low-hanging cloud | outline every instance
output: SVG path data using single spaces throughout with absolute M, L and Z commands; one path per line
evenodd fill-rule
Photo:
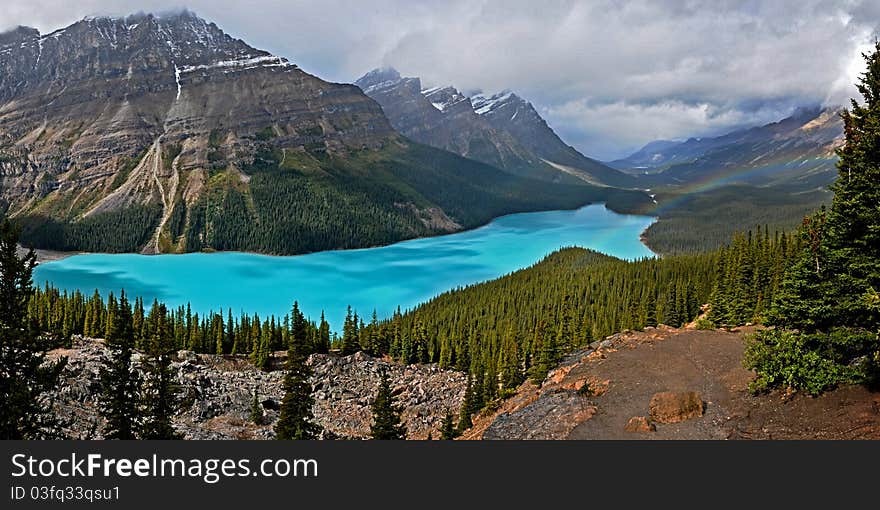
M 771 2 L 716 0 L 546 0 L 539 2 L 528 0 L 379 0 L 359 3 L 343 0 L 226 2 L 219 0 L 164 1 L 160 0 L 81 0 L 77 3 L 45 0 L 12 0 L 5 2 L 0 30 L 24 23 L 48 32 L 90 14 L 121 14 L 189 7 L 237 37 L 286 57 L 325 79 L 350 82 L 373 67 L 389 65 L 432 84 L 453 84 L 464 90 L 512 88 L 531 101 L 565 139 L 588 154 L 605 159 L 617 158 L 651 140 L 715 134 L 744 125 L 778 120 L 799 105 L 841 104 L 856 93 L 852 84 L 863 68 L 860 53 L 870 48 L 880 21 L 880 4 L 871 0 L 778 0 Z

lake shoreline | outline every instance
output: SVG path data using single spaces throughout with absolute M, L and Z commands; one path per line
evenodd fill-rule
M 639 234 L 656 219 L 649 216 L 621 215 L 597 203 L 575 210 L 561 210 L 514 214 L 499 218 L 482 227 L 452 234 L 413 239 L 376 248 L 326 251 L 294 256 L 274 256 L 241 252 L 193 253 L 178 257 L 156 257 L 133 254 L 82 254 L 79 258 L 63 252 L 42 252 L 42 256 L 53 260 L 39 265 L 34 274 L 34 283 L 41 286 L 45 281 L 62 290 L 91 292 L 96 288 L 103 295 L 124 289 L 126 294 L 177 306 L 189 304 L 201 313 L 228 307 L 250 313 L 283 316 L 289 302 L 298 301 L 306 316 L 317 317 L 325 311 L 332 325 L 346 315 L 347 306 L 365 313 L 375 309 L 382 317 L 390 316 L 398 306 L 404 309 L 417 305 L 453 288 L 489 281 L 534 264 L 559 249 L 577 246 L 627 260 L 650 258 L 655 255 L 639 239 Z
M 295 257 L 319 253 L 364 250 L 386 247 L 413 240 L 441 238 L 447 236 L 476 231 L 487 226 L 500 219 L 523 214 L 532 214 L 538 212 L 567 211 L 576 211 L 588 206 L 603 205 L 607 210 L 616 214 L 635 216 L 652 216 L 626 213 L 619 212 L 609 207 L 603 202 L 589 203 L 573 209 L 555 209 L 544 211 L 521 212 L 502 215 L 491 219 L 484 223 L 470 228 L 429 236 L 425 236 L 403 239 L 387 244 L 353 248 L 338 248 L 293 254 L 276 254 L 253 251 L 231 250 L 217 250 L 177 253 L 165 253 L 145 254 L 138 252 L 98 252 L 76 251 L 64 251 L 34 248 L 38 263 L 45 263 L 57 261 L 77 255 L 91 255 L 95 254 L 106 255 L 143 255 L 147 256 L 209 254 L 215 253 L 244 254 L 272 257 Z M 650 226 L 640 233 L 639 239 L 642 244 L 657 257 L 662 256 L 652 249 L 648 243 L 646 234 Z M 19 256 L 28 252 L 26 248 L 19 246 Z M 655 217 L 655 224 L 660 218 Z

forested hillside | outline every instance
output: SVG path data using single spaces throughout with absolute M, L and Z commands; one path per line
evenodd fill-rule
M 797 237 L 760 230 L 737 236 L 729 248 L 697 255 L 686 255 L 629 262 L 579 248 L 562 249 L 531 267 L 493 281 L 447 292 L 413 310 L 380 321 L 370 310 L 349 311 L 341 332 L 332 332 L 324 316 L 317 320 L 304 317 L 295 303 L 286 317 L 235 316 L 223 310 L 201 316 L 186 307 L 170 310 L 161 303 L 145 304 L 135 297 L 133 304 L 113 296 L 69 294 L 48 288 L 36 291 L 28 302 L 28 313 L 36 331 L 46 331 L 61 344 L 75 334 L 101 338 L 112 334 L 109 328 L 123 317 L 130 325 L 132 347 L 145 350 L 159 336 L 172 350 L 187 349 L 202 353 L 247 355 L 258 368 L 270 368 L 272 352 L 285 349 L 295 338 L 306 353 L 321 353 L 336 349 L 347 355 L 361 350 L 375 356 L 387 355 L 403 363 L 437 363 L 443 368 L 453 368 L 471 374 L 470 415 L 501 397 L 529 377 L 539 383 L 565 354 L 615 332 L 665 324 L 678 327 L 695 319 L 704 303 L 712 302 L 712 318 L 722 325 L 762 321 L 768 304 L 776 294 L 789 259 L 799 248 Z
M 695 193 L 684 193 L 671 190 L 657 190 L 655 197 L 657 203 L 648 208 L 645 213 L 658 216 L 659 220 L 648 228 L 644 236 L 646 244 L 655 252 L 666 255 L 680 253 L 695 253 L 714 250 L 727 245 L 737 232 L 744 232 L 758 225 L 768 226 L 771 231 L 795 232 L 805 216 L 824 204 L 830 203 L 832 193 L 823 189 L 804 193 L 791 193 L 788 189 L 766 188 L 742 185 L 732 185 Z
M 176 201 L 157 241 L 160 252 L 188 252 L 206 250 L 236 250 L 283 254 L 293 254 L 332 249 L 370 247 L 412 238 L 476 227 L 507 213 L 555 209 L 573 209 L 592 202 L 607 202 L 608 207 L 624 213 L 642 207 L 650 200 L 643 193 L 590 186 L 567 186 L 517 177 L 479 162 L 401 139 L 393 145 L 380 150 L 365 150 L 343 156 L 313 152 L 297 152 L 274 149 L 269 141 L 259 142 L 258 158 L 242 168 L 247 180 L 237 171 L 218 170 L 210 172 L 201 197 L 194 201 Z M 141 250 L 156 230 L 163 215 L 161 206 L 145 205 L 97 214 L 74 222 L 61 222 L 45 216 L 24 216 L 18 220 L 24 227 L 23 240 L 26 244 L 48 249 L 121 252 Z

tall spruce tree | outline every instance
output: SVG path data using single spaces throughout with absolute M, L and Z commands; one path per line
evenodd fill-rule
M 880 294 L 880 158 L 880 40 L 872 53 L 865 55 L 867 69 L 856 86 L 864 99 L 863 104 L 853 100 L 850 108 L 843 112 L 845 143 L 838 151 L 838 179 L 832 187 L 834 196 L 830 210 L 823 209 L 804 220 L 801 230 L 801 252 L 785 275 L 769 319 L 778 329 L 759 333 L 746 350 L 746 364 L 759 373 L 753 389 L 782 385 L 805 389 L 813 394 L 843 382 L 876 381 L 880 372 Z
M 372 405 L 373 420 L 371 426 L 371 438 L 375 440 L 402 440 L 406 439 L 407 430 L 401 420 L 402 408 L 396 403 L 396 398 L 393 394 L 387 371 L 383 370 L 380 375 L 380 383 L 377 396 Z
M 341 353 L 343 356 L 353 354 L 360 348 L 358 337 L 358 321 L 357 314 L 352 315 L 352 313 L 350 305 L 347 309 L 347 313 L 344 321 Z
M 264 419 L 263 406 L 259 400 L 256 388 L 253 393 L 252 401 L 251 405 L 250 418 L 252 422 L 256 425 L 263 425 Z
M 451 411 L 447 410 L 442 423 L 440 433 L 441 431 L 441 440 L 452 440 L 460 435 L 458 431 L 455 426 L 453 419 L 453 414 Z
M 310 380 L 312 373 L 311 369 L 306 363 L 307 353 L 305 344 L 298 339 L 298 335 L 292 335 L 285 364 L 285 373 L 283 384 L 284 395 L 281 405 L 279 418 L 274 428 L 278 440 L 309 440 L 318 438 L 322 431 L 321 426 L 315 423 L 312 409 L 314 402 Z
M 0 226 L 0 440 L 35 439 L 59 437 L 58 422 L 55 418 L 51 403 L 45 392 L 56 387 L 60 373 L 66 363 L 66 358 L 50 363 L 45 361 L 44 354 L 51 345 L 51 340 L 40 336 L 30 325 L 27 315 L 27 304 L 33 292 L 32 283 L 32 271 L 36 264 L 36 255 L 32 250 L 20 257 L 17 251 L 19 229 L 4 218 Z
M 802 235 L 805 242 L 797 268 L 786 277 L 776 311 L 777 323 L 792 327 L 825 330 L 840 326 L 876 331 L 880 318 L 871 303 L 880 291 L 880 167 L 880 41 L 872 54 L 865 54 L 867 68 L 856 87 L 864 98 L 864 105 L 852 99 L 851 107 L 843 112 L 845 143 L 838 150 L 838 179 L 832 186 L 834 196 L 830 210 L 819 212 L 805 220 Z
M 180 434 L 175 431 L 172 425 L 172 420 L 179 406 L 178 398 L 179 388 L 175 381 L 171 365 L 174 352 L 173 337 L 168 326 L 166 305 L 154 302 L 146 321 L 148 329 L 148 343 L 146 369 L 146 379 L 143 391 L 143 411 L 144 418 L 140 434 L 143 439 L 155 439 L 164 440 L 181 438 Z
M 100 373 L 102 391 L 99 401 L 99 411 L 106 421 L 104 428 L 104 438 L 126 440 L 135 439 L 138 428 L 140 389 L 141 382 L 138 373 L 131 366 L 131 362 L 134 344 L 131 307 L 123 291 L 120 295 L 118 306 L 113 299 L 108 299 L 108 310 L 113 310 L 113 314 L 108 319 L 106 340 L 109 356 L 104 359 Z

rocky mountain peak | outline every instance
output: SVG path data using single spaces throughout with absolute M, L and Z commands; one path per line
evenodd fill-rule
M 481 93 L 474 95 L 471 99 L 477 114 L 490 118 L 494 117 L 503 118 L 508 122 L 522 121 L 533 121 L 546 124 L 543 119 L 529 102 L 525 100 L 510 90 L 505 90 L 491 95 Z
M 368 95 L 379 103 L 395 129 L 418 142 L 453 152 L 514 173 L 547 180 L 630 187 L 632 178 L 585 157 L 560 139 L 531 104 L 508 89 L 494 94 L 463 92 L 453 86 L 445 85 L 421 89 L 419 78 L 403 78 L 392 68 L 372 70 L 355 82 Z
M 305 73 L 285 59 L 250 46 L 187 10 L 164 14 L 136 14 L 124 17 L 88 17 L 44 36 L 34 29 L 20 28 L 2 35 L 0 49 L 0 195 L 12 215 L 50 217 L 72 222 L 141 206 L 161 211 L 144 250 L 157 251 L 157 240 L 176 204 L 192 205 L 203 199 L 210 172 L 237 172 L 263 154 L 278 165 L 289 152 L 347 155 L 351 150 L 379 149 L 398 137 L 378 106 L 353 85 L 332 84 Z M 75 207 L 58 206 L 76 195 Z
M 454 108 L 458 106 L 472 112 L 472 106 L 469 98 L 457 89 L 451 86 L 441 86 L 426 89 L 421 91 L 422 95 L 431 102 L 432 106 L 442 112 L 450 111 Z
M 156 15 L 140 13 L 126 17 L 87 17 L 65 28 L 43 35 L 34 29 L 20 28 L 0 36 L 0 100 L 31 93 L 44 93 L 54 85 L 59 89 L 80 81 L 93 79 L 96 74 L 107 78 L 137 74 L 172 77 L 179 74 L 213 67 L 226 68 L 265 66 L 291 66 L 286 60 L 254 48 L 222 31 L 219 27 L 200 18 L 190 11 Z
M 498 108 L 510 103 L 517 101 L 523 101 L 510 90 L 505 90 L 491 95 L 480 93 L 475 94 L 471 98 L 476 112 L 481 115 L 489 113 Z
M 398 83 L 402 80 L 401 76 L 397 70 L 391 67 L 384 67 L 375 69 L 367 73 L 356 81 L 355 84 L 365 91 L 368 89 L 375 89 L 394 85 Z
M 38 30 L 34 28 L 22 26 L 17 27 L 8 31 L 0 33 L 0 49 L 5 49 L 32 39 L 38 38 L 40 34 Z

